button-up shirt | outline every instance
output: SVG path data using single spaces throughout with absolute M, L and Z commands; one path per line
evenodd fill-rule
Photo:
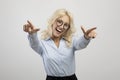
M 37 36 L 37 33 L 32 33 L 34 34 L 29 34 L 28 37 L 30 44 L 31 48 L 38 53 L 42 57 L 46 73 L 48 74 L 46 75 L 55 76 L 67 76 L 71 75 L 75 73 L 75 51 L 78 50 L 82 49 L 86 47 L 90 41 L 91 40 L 87 40 L 83 37 L 85 36 L 79 37 L 73 37 L 71 47 L 69 47 L 67 46 L 65 41 L 67 41 L 63 38 L 61 38 L 59 45 L 59 47 L 56 46 L 54 42 L 50 37 L 44 40 L 42 39 L 39 40 Z

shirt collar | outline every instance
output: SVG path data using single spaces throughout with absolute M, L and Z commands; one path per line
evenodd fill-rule
M 51 39 L 51 37 L 48 37 L 45 39 L 46 41 Z M 63 36 L 61 39 L 66 40 Z

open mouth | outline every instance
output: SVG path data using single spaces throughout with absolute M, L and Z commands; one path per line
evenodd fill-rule
M 62 29 L 56 28 L 56 31 L 60 33 L 64 32 L 61 30 Z

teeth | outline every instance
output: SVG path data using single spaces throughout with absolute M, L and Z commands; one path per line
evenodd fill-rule
M 61 32 L 63 31 L 57 28 L 57 31 Z

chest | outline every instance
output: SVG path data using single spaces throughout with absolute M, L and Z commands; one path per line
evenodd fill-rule
M 49 58 L 56 59 L 66 59 L 66 60 L 73 57 L 74 53 L 73 48 L 71 47 L 67 47 L 65 41 L 60 41 L 59 43 L 59 47 L 57 47 L 55 43 L 52 41 L 46 41 L 48 42 L 43 42 L 44 48 L 43 47 L 44 51 L 43 49 L 43 55 L 44 55 Z

